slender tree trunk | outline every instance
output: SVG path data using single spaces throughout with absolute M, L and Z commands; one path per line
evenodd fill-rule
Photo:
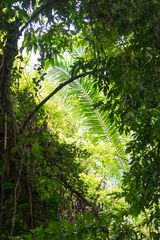
M 14 116 L 13 105 L 11 99 L 10 89 L 11 83 L 11 76 L 15 59 L 18 52 L 17 50 L 18 34 L 18 25 L 16 21 L 14 22 L 8 23 L 8 30 L 6 33 L 6 41 L 1 58 L 0 69 L 0 166 L 2 166 L 2 171 L 0 174 L 0 229 L 3 224 L 4 219 L 3 214 L 3 207 L 5 199 L 8 194 L 7 190 L 5 190 L 3 186 L 6 181 L 11 181 L 9 182 L 15 183 L 14 179 L 16 178 L 16 165 L 13 160 L 13 156 L 11 156 L 11 150 L 15 143 L 15 121 Z
M 0 109 L 1 123 L 0 132 L 1 140 L 0 144 L 1 150 L 1 158 L 4 159 L 6 158 L 10 150 L 10 149 L 14 143 L 14 122 L 13 105 L 11 99 L 10 93 L 11 79 L 11 75 L 13 66 L 15 59 L 16 56 L 18 52 L 17 48 L 18 36 L 18 24 L 16 21 L 9 24 L 8 27 L 6 44 L 4 48 L 1 65 L 0 74 Z M 5 167 L 9 168 L 9 165 Z

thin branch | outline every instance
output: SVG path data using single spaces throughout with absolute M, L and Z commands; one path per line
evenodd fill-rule
M 13 210 L 12 223 L 10 235 L 12 236 L 13 235 L 13 231 L 15 226 L 16 220 L 17 205 L 17 202 L 19 195 L 17 192 L 17 191 L 20 181 L 21 174 L 22 170 L 22 166 L 21 165 L 19 172 L 17 181 L 14 191 L 14 201 Z
M 44 4 L 33 12 L 30 18 L 20 30 L 19 33 L 20 36 L 22 33 L 34 19 L 46 8 L 50 6 L 52 4 L 53 4 L 54 1 L 51 1 L 51 2 Z
M 34 226 L 33 221 L 34 223 L 33 218 L 33 208 L 32 195 L 31 185 L 29 183 L 28 181 L 28 185 L 29 197 L 29 201 L 30 215 L 31 227 L 33 230 Z
M 5 117 L 4 115 L 5 121 L 4 125 L 5 123 L 5 127 L 4 130 L 5 128 L 4 141 L 4 150 L 8 149 L 7 148 L 7 131 L 8 133 L 7 124 L 7 112 L 5 112 Z
M 71 78 L 68 80 L 62 83 L 55 89 L 44 99 L 37 105 L 34 109 L 27 117 L 24 121 L 24 122 L 21 127 L 19 133 L 21 135 L 29 122 L 35 115 L 36 112 L 53 96 L 63 88 L 70 83 L 79 78 L 83 77 L 92 73 L 92 71 L 88 71 L 90 72 L 86 72 L 78 75 L 78 76 Z
M 2 175 L 1 180 L 1 191 L 0 200 L 1 198 L 0 203 L 0 230 L 2 228 L 2 224 L 3 214 L 3 209 L 4 195 L 4 185 L 3 187 L 4 179 L 4 175 Z
M 67 181 L 62 173 L 58 174 L 57 175 L 58 178 L 68 190 L 79 199 L 82 199 L 85 204 L 93 209 L 98 209 L 98 206 L 96 205 L 86 198 L 79 192 L 75 189 L 74 188 L 73 186 L 68 183 L 67 182 Z
M 77 198 L 82 200 L 86 205 L 87 206 L 91 207 L 92 209 L 92 211 L 97 219 L 98 217 L 99 219 L 98 214 L 99 209 L 98 205 L 97 205 L 88 199 L 81 193 L 74 188 L 74 186 L 70 185 L 67 180 L 67 179 L 62 172 L 62 168 L 61 167 L 58 163 L 54 162 L 50 159 L 47 160 L 49 160 L 48 163 L 51 168 L 51 171 L 54 164 L 59 170 L 59 173 L 56 174 L 56 178 L 61 181 L 65 188 L 66 188 Z M 48 176 L 52 178 L 52 177 L 55 178 L 55 175 L 51 174 L 52 175 L 48 174 Z

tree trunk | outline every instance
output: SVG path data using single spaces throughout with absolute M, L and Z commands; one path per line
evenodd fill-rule
M 4 201 L 6 197 L 10 195 L 13 190 L 9 190 L 4 187 L 4 183 L 15 183 L 16 175 L 16 165 L 11 154 L 11 150 L 15 143 L 15 121 L 12 101 L 11 100 L 11 95 L 10 91 L 11 83 L 11 76 L 15 59 L 18 52 L 17 50 L 18 34 L 18 24 L 15 20 L 15 22 L 8 23 L 6 35 L 6 41 L 1 58 L 0 71 L 0 168 L 1 166 L 0 173 L 0 228 L 1 228 L 5 220 L 3 216 L 4 209 L 3 208 Z

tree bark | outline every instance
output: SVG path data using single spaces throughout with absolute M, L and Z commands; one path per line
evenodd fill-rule
M 0 165 L 4 167 L 0 177 L 0 198 L 1 202 L 0 207 L 0 228 L 2 227 L 4 219 L 3 215 L 3 211 L 2 207 L 7 195 L 10 195 L 9 191 L 8 191 L 2 187 L 6 180 L 15 183 L 16 173 L 16 165 L 11 154 L 11 150 L 15 143 L 15 121 L 12 101 L 11 100 L 10 88 L 11 84 L 11 76 L 15 59 L 18 52 L 17 48 L 18 36 L 18 24 L 15 20 L 15 22 L 8 23 L 6 34 L 6 42 L 4 45 L 3 52 L 1 56 L 0 73 L 0 161 Z

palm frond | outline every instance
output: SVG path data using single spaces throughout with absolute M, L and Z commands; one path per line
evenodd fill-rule
M 115 126 L 110 121 L 108 112 L 95 107 L 96 100 L 97 102 L 98 100 L 98 94 L 92 86 L 92 85 L 83 79 L 75 81 L 69 86 L 70 90 L 70 94 L 74 94 L 78 97 L 79 101 L 78 109 L 77 109 L 80 115 L 80 116 L 84 118 L 84 122 L 89 129 L 89 133 L 92 134 L 92 138 L 100 140 L 111 143 L 113 147 L 114 146 L 118 160 L 123 170 L 125 169 L 124 162 L 125 155 L 124 150 L 124 146 L 120 138 L 120 135 Z
M 110 122 L 109 116 L 108 112 L 101 109 L 95 107 L 95 105 L 100 99 L 100 94 L 94 88 L 91 82 L 88 81 L 87 77 L 76 80 L 69 85 L 67 87 L 63 93 L 67 97 L 73 95 L 77 98 L 78 102 L 77 109 L 77 113 L 83 118 L 83 122 L 87 128 L 89 133 L 92 134 L 92 139 L 97 140 L 103 140 L 108 143 L 110 143 L 114 146 L 117 157 L 119 164 L 124 171 L 126 167 L 125 161 L 124 144 L 123 144 L 119 133 L 116 128 L 114 124 Z M 67 61 L 63 61 L 59 66 L 55 66 L 52 72 L 56 81 L 60 82 L 66 80 L 70 76 L 69 72 L 70 70 L 69 65 Z M 70 62 L 71 65 L 71 59 Z

